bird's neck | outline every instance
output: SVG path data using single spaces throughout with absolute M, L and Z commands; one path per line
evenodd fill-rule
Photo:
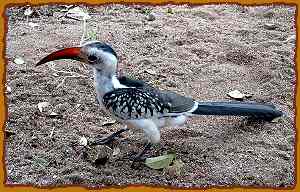
M 113 72 L 104 71 L 106 70 L 101 70 L 94 68 L 94 74 L 95 84 L 96 88 L 97 98 L 99 102 L 102 102 L 102 99 L 105 94 L 118 88 L 124 88 L 127 87 L 121 84 L 120 83 L 117 77 L 117 73 L 112 71 Z

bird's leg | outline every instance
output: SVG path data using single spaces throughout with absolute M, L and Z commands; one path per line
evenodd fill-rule
M 119 131 L 115 132 L 107 137 L 99 139 L 97 139 L 90 144 L 91 145 L 103 145 L 108 144 L 115 140 L 116 138 L 117 137 L 122 133 L 129 130 L 126 126 L 125 128 L 120 129 Z

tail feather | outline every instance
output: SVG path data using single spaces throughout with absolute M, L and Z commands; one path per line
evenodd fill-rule
M 242 116 L 248 116 L 253 117 L 257 119 L 261 119 L 269 121 L 277 117 L 278 117 L 282 116 L 282 112 L 276 109 L 274 105 L 268 104 L 263 104 L 248 102 L 198 102 L 198 106 L 196 110 L 192 112 L 192 114 L 203 115 L 221 115 Z

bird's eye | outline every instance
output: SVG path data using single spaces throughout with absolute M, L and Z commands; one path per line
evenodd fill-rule
M 97 59 L 97 57 L 93 55 L 89 55 L 91 56 L 88 56 L 88 60 L 91 62 L 95 62 Z

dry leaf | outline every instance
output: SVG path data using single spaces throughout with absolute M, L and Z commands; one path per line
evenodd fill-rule
M 116 156 L 120 154 L 120 148 L 118 147 L 114 148 L 113 151 L 112 156 Z
M 149 74 L 152 75 L 156 75 L 157 74 L 156 71 L 150 69 L 146 69 L 145 71 L 144 69 L 144 72 Z
M 111 120 L 113 121 L 107 121 L 101 124 L 101 126 L 110 126 L 116 123 L 116 120 Z
M 227 95 L 235 99 L 239 99 L 240 100 L 244 98 L 245 96 L 246 95 L 237 90 L 235 90 L 230 92 L 227 94 Z
M 48 115 L 52 118 L 62 118 L 62 115 L 59 114 L 55 112 L 52 112 Z
M 39 24 L 31 22 L 29 22 L 28 25 L 33 28 L 36 27 L 40 26 L 39 25 Z
M 43 112 L 43 109 L 51 105 L 50 104 L 49 102 L 41 102 L 39 103 L 38 104 L 38 108 L 41 113 Z
M 281 118 L 283 117 L 276 117 L 278 118 L 274 118 L 271 122 L 272 123 L 279 123 Z
M 172 162 L 176 156 L 175 154 L 166 154 L 168 155 L 164 155 L 156 157 L 151 158 L 147 158 L 145 161 L 146 166 L 147 166 L 153 169 L 160 169 L 169 167 L 169 166 Z
M 67 12 L 67 16 L 68 15 L 76 17 L 80 17 L 84 20 L 90 19 L 91 18 L 88 13 L 84 12 L 82 8 L 78 7 L 75 7 L 71 9 Z
M 56 73 L 51 74 L 55 77 L 59 77 L 60 76 Z
M 171 176 L 179 176 L 181 173 L 182 167 L 183 169 L 184 163 L 180 160 L 175 160 L 172 166 L 167 167 L 165 170 L 166 174 L 167 173 Z
M 153 81 L 153 84 L 157 86 L 161 84 L 161 81 L 157 79 Z
M 84 136 L 80 138 L 79 143 L 79 144 L 83 146 L 87 146 L 88 142 L 86 138 L 86 136 L 85 138 Z
M 6 93 L 8 94 L 12 92 L 12 91 L 11 87 L 7 86 L 6 87 Z
M 25 62 L 21 57 L 17 57 L 14 59 L 14 63 L 19 64 L 24 64 Z
M 75 5 L 61 5 L 64 7 L 68 9 L 74 6 Z
M 24 15 L 29 16 L 33 13 L 32 9 L 30 7 L 26 9 L 24 13 Z
M 56 116 L 59 115 L 55 112 L 52 112 L 51 111 L 50 116 Z

